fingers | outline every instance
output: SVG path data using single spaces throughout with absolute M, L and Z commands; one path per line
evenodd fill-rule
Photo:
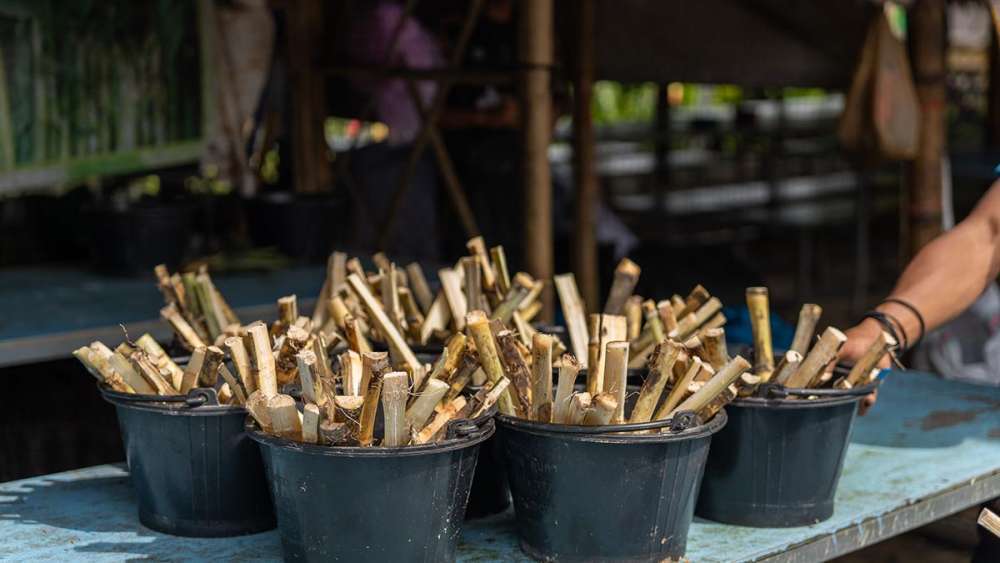
M 863 398 L 859 404 L 858 411 L 858 416 L 865 416 L 870 409 L 876 403 L 878 391 L 876 390 L 871 393 Z

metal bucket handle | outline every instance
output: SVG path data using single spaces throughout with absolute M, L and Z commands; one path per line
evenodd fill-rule
M 802 388 L 789 388 L 779 384 L 773 383 L 767 383 L 759 385 L 754 395 L 755 397 L 769 399 L 782 399 L 790 396 L 799 397 L 810 397 L 808 396 L 825 397 L 864 396 L 870 394 L 878 387 L 879 382 L 877 380 L 864 386 L 848 389 L 824 389 Z
M 218 396 L 215 388 L 203 388 L 197 387 L 192 389 L 185 395 L 157 395 L 122 393 L 117 393 L 130 402 L 143 403 L 184 403 L 184 407 L 195 408 L 203 406 L 219 406 Z M 106 390 L 112 393 L 116 393 L 112 390 L 102 384 L 101 386 Z
M 694 411 L 682 411 L 669 418 L 651 422 L 596 426 L 572 425 L 561 425 L 559 429 L 560 433 L 584 435 L 589 435 L 665 429 L 672 433 L 679 433 L 699 425 L 701 423 L 700 419 Z
M 496 404 L 486 412 L 474 419 L 460 419 L 447 422 L 446 440 L 461 439 L 476 439 L 490 432 L 492 426 L 491 422 L 497 410 Z

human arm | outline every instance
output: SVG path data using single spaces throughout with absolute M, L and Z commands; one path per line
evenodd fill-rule
M 920 250 L 904 271 L 888 297 L 908 302 L 921 313 L 928 332 L 955 317 L 971 305 L 1000 272 L 1000 182 L 996 182 L 967 218 Z M 881 325 L 873 319 L 868 318 L 845 332 L 848 339 L 840 353 L 840 360 L 852 362 L 859 358 L 882 329 Z M 921 333 L 919 318 L 906 307 L 898 303 L 884 302 L 875 308 L 898 322 L 912 345 Z M 862 412 L 875 401 L 871 396 L 862 407 Z M 888 359 L 884 359 L 882 367 L 888 367 Z

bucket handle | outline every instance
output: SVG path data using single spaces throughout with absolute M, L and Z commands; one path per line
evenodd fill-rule
M 490 422 L 497 411 L 496 404 L 485 413 L 474 419 L 462 419 L 450 421 L 447 425 L 446 436 L 446 440 L 459 439 L 476 439 L 488 433 L 491 428 Z
M 184 403 L 186 407 L 194 408 L 202 406 L 219 406 L 217 391 L 213 388 L 192 388 L 187 395 L 159 395 L 127 394 L 127 399 L 132 402 L 147 403 Z
M 822 397 L 863 396 L 870 394 L 877 388 L 879 382 L 876 381 L 864 386 L 848 389 L 825 389 L 803 388 L 789 388 L 779 384 L 773 383 L 767 383 L 759 385 L 755 394 L 758 398 L 786 398 L 790 396 L 801 397 L 815 396 Z
M 584 435 L 610 434 L 639 431 L 667 429 L 670 433 L 679 433 L 699 425 L 702 421 L 694 411 L 680 411 L 669 418 L 656 421 L 602 426 L 561 425 L 559 429 L 560 433 Z

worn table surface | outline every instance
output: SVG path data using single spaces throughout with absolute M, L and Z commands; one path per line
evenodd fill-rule
M 876 409 L 856 423 L 838 494 L 835 514 L 829 521 L 806 527 L 786 529 L 752 529 L 696 520 L 691 529 L 687 555 L 692 561 L 821 560 L 852 551 L 1000 495 L 1000 390 L 943 381 L 924 374 L 894 373 L 885 382 Z M 164 560 L 220 559 L 227 560 L 272 560 L 280 558 L 280 545 L 276 531 L 234 539 L 192 539 L 172 537 L 150 531 L 139 524 L 126 471 L 121 466 L 100 466 L 0 485 L 0 560 L 77 559 L 116 561 L 145 558 Z M 466 524 L 460 549 L 461 561 L 527 560 L 517 547 L 512 512 Z
M 146 277 L 114 277 L 83 270 L 67 268 L 26 268 L 3 271 L 0 277 L 0 324 L 0 367 L 67 357 L 73 349 L 99 339 L 117 342 L 122 338 L 119 324 L 125 324 L 134 337 L 148 331 L 161 340 L 169 337 L 170 328 L 158 318 L 163 299 L 156 287 L 152 272 Z M 297 294 L 304 311 L 308 311 L 324 280 L 324 267 L 318 266 L 292 268 L 279 271 L 247 273 L 213 276 L 216 285 L 241 317 L 252 319 L 273 317 L 275 309 L 274 300 L 280 295 Z

